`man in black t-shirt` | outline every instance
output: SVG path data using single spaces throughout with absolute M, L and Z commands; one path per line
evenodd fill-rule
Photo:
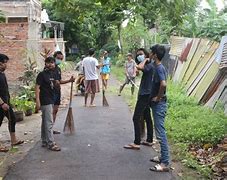
M 11 141 L 11 145 L 18 145 L 23 143 L 24 141 L 16 139 L 15 130 L 16 120 L 14 112 L 10 104 L 10 98 L 8 86 L 6 77 L 4 71 L 5 71 L 7 67 L 7 63 L 9 59 L 6 55 L 2 54 L 0 54 L 0 127 L 2 123 L 4 117 L 7 117 L 8 119 L 8 128 L 10 133 Z M 0 147 L 0 152 L 7 152 L 8 150 L 8 148 L 1 146 Z
M 56 77 L 56 81 L 54 89 L 54 99 L 53 116 L 53 121 L 55 124 L 56 118 L 56 117 L 60 103 L 61 103 L 61 89 L 60 84 L 65 84 L 70 82 L 74 82 L 75 78 L 73 76 L 68 80 L 62 80 L 61 71 L 60 67 L 59 66 L 61 63 L 63 59 L 63 55 L 61 51 L 57 51 L 54 53 L 55 63 L 56 65 L 54 70 Z M 60 134 L 60 131 L 54 130 L 53 129 L 53 133 L 56 134 Z
M 55 67 L 55 60 L 53 57 L 49 57 L 45 59 L 45 67 L 43 71 L 39 73 L 36 79 L 36 107 L 37 109 L 41 109 L 42 113 L 41 135 L 42 143 L 42 147 L 46 147 L 51 150 L 54 151 L 61 151 L 60 147 L 58 147 L 54 141 L 53 132 L 53 113 L 54 97 L 55 93 L 54 89 L 56 84 L 57 79 L 56 74 L 54 71 Z
M 141 118 L 143 115 L 143 117 L 146 121 L 147 133 L 147 137 L 146 141 L 142 141 L 143 146 L 144 145 L 151 146 L 153 145 L 153 126 L 151 117 L 149 103 L 150 105 L 150 96 L 152 88 L 152 83 L 153 69 L 153 62 L 151 61 L 152 57 L 152 54 L 149 55 L 145 50 L 145 49 L 142 48 L 137 51 L 137 57 L 139 62 L 140 62 L 137 67 L 137 69 L 142 71 L 143 73 L 141 80 L 138 96 L 133 116 L 134 129 L 135 137 L 134 143 L 129 144 L 124 146 L 124 148 L 129 149 L 136 149 L 136 150 L 140 149 L 141 139 L 141 135 L 140 131 L 141 127 Z

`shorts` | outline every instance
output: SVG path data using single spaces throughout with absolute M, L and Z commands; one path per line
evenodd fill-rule
M 95 94 L 96 93 L 100 92 L 99 83 L 98 79 L 94 80 L 85 80 L 85 93 Z
M 101 74 L 101 78 L 104 80 L 108 80 L 109 78 L 109 74 Z
M 61 92 L 55 92 L 54 95 L 54 105 L 60 105 L 61 101 Z

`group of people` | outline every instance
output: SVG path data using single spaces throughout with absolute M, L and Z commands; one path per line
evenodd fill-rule
M 153 146 L 153 126 L 150 108 L 152 111 L 155 131 L 157 140 L 159 141 L 161 149 L 161 156 L 152 158 L 151 161 L 157 162 L 158 164 L 150 169 L 154 171 L 161 171 L 161 172 L 169 170 L 169 152 L 167 139 L 164 124 L 167 107 L 166 88 L 167 73 L 161 62 L 165 54 L 165 47 L 160 45 L 151 46 L 149 54 L 144 48 L 137 49 L 135 61 L 132 53 L 127 53 L 127 61 L 125 65 L 125 70 L 126 78 L 124 83 L 120 87 L 119 94 L 120 96 L 125 85 L 131 83 L 131 93 L 133 96 L 135 87 L 137 87 L 135 83 L 135 78 L 139 71 L 143 72 L 139 88 L 137 100 L 133 116 L 135 138 L 133 143 L 125 145 L 124 148 L 129 149 L 139 150 L 141 145 Z M 53 129 L 61 98 L 61 84 L 63 84 L 76 81 L 75 80 L 73 76 L 67 80 L 62 80 L 61 71 L 59 65 L 63 59 L 63 54 L 59 51 L 54 53 L 53 57 L 47 57 L 45 60 L 45 66 L 42 72 L 39 73 L 36 79 L 36 86 L 35 90 L 36 102 L 36 110 L 41 109 L 42 115 L 41 133 L 42 147 L 46 147 L 53 151 L 59 151 L 62 149 L 55 143 L 53 134 L 60 134 L 60 132 Z M 110 59 L 107 51 L 104 51 L 100 59 L 100 63 L 95 57 L 95 49 L 90 48 L 87 56 L 82 56 L 81 61 L 77 64 L 78 66 L 79 73 L 76 80 L 77 85 L 80 83 L 82 78 L 84 78 L 85 91 L 84 106 L 94 107 L 95 94 L 100 91 L 97 69 L 100 69 L 100 73 L 102 81 L 102 89 L 106 91 L 110 72 Z M 17 139 L 15 133 L 15 124 L 16 124 L 14 112 L 10 104 L 10 97 L 6 78 L 4 72 L 6 69 L 9 58 L 5 54 L 0 54 L 0 126 L 5 116 L 9 119 L 9 129 L 12 145 L 18 145 L 23 143 L 24 141 Z M 141 117 L 143 117 L 146 122 L 147 134 L 147 138 L 145 141 L 141 141 Z M 0 146 L 0 151 L 4 152 L 8 151 L 7 147 Z M 89 93 L 91 95 L 90 104 L 87 103 Z
M 165 54 L 165 47 L 160 45 L 155 45 L 150 48 L 149 54 L 144 48 L 137 49 L 136 55 L 135 62 L 130 53 L 126 56 L 128 60 L 125 65 L 125 69 L 126 79 L 123 85 L 120 86 L 119 96 L 123 89 L 126 84 L 131 83 L 131 92 L 133 95 L 135 84 L 135 78 L 138 71 L 142 71 L 142 76 L 139 88 L 137 100 L 133 116 L 134 132 L 135 138 L 133 143 L 128 144 L 123 147 L 126 149 L 140 150 L 140 145 L 152 146 L 154 144 L 153 139 L 153 126 L 150 109 L 152 110 L 155 131 L 156 137 L 160 144 L 161 152 L 161 156 L 154 157 L 150 160 L 159 164 L 157 164 L 149 170 L 161 172 L 169 171 L 169 152 L 167 138 L 165 129 L 164 125 L 167 108 L 166 85 L 167 77 L 167 73 L 165 68 L 161 62 Z M 145 141 L 141 141 L 141 116 L 146 123 L 147 133 L 147 138 Z

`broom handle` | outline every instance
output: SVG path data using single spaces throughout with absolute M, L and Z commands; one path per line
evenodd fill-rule
M 73 86 L 73 82 L 71 82 L 71 86 L 70 95 L 70 102 L 69 107 L 72 107 L 72 98 Z

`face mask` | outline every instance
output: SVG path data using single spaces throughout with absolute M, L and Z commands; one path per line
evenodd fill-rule
M 56 63 L 55 61 L 56 65 L 62 64 L 60 63 L 63 62 L 59 59 L 56 59 Z
M 143 55 L 139 55 L 137 58 L 138 61 L 141 62 L 145 59 L 145 56 Z

